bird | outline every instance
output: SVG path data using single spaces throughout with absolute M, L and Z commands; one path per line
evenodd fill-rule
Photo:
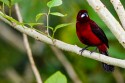
M 80 10 L 77 15 L 76 20 L 76 33 L 78 37 L 78 38 L 81 42 L 81 43 L 86 45 L 87 46 L 81 49 L 83 50 L 80 50 L 81 54 L 83 54 L 81 53 L 89 47 L 96 47 L 95 51 L 97 48 L 100 54 L 105 54 L 103 55 L 109 56 L 108 51 L 109 46 L 107 37 L 106 36 L 104 32 L 98 25 L 97 23 L 92 20 L 91 19 L 88 14 L 87 10 Z M 114 70 L 114 66 L 112 65 L 107 64 L 102 62 L 102 66 L 105 71 L 109 72 L 113 72 Z

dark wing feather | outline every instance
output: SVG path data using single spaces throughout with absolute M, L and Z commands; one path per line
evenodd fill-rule
M 108 40 L 105 34 L 101 28 L 93 21 L 91 19 L 90 24 L 91 28 L 93 33 L 104 43 L 105 43 L 108 48 L 109 48 L 108 41 Z

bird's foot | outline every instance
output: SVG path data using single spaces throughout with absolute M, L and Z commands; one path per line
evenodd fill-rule
M 83 48 L 79 51 L 79 53 L 80 51 L 82 56 L 83 51 L 87 49 L 89 46 L 85 46 L 87 47 Z

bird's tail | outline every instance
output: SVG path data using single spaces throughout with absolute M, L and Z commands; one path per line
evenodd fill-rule
M 103 65 L 104 70 L 108 72 L 113 72 L 114 70 L 114 66 L 113 65 L 109 65 L 105 63 L 102 63 Z M 105 55 L 108 56 L 109 56 L 107 51 L 105 51 L 103 50 L 105 49 L 101 50 L 101 47 L 98 47 L 100 53 Z

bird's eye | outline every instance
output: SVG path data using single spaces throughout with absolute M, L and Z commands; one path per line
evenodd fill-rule
M 83 13 L 81 16 L 81 18 L 88 17 L 88 14 L 87 13 Z

